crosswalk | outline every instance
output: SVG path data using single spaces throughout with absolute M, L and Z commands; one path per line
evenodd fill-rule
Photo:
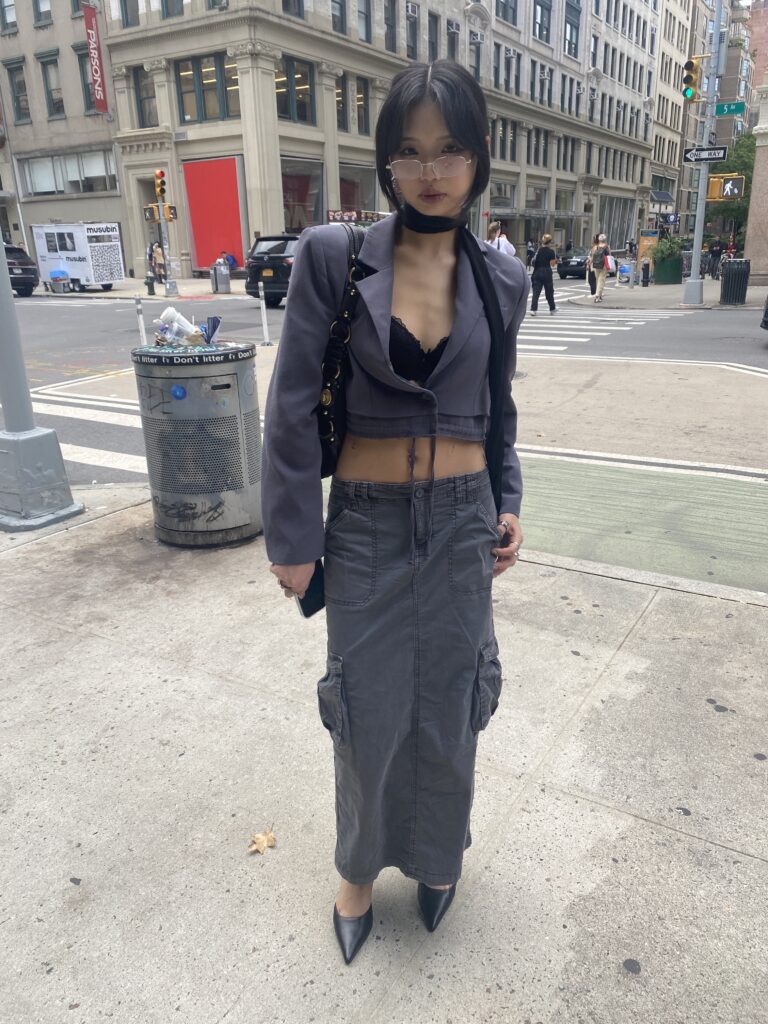
M 584 345 L 591 341 L 651 326 L 666 321 L 671 321 L 691 315 L 686 311 L 652 310 L 611 312 L 603 307 L 597 309 L 576 307 L 559 307 L 555 314 L 551 315 L 545 303 L 540 303 L 537 314 L 527 313 L 518 333 L 518 349 L 522 352 L 567 352 L 571 346 Z

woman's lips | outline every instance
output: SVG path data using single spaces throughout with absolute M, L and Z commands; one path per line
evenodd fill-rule
M 421 193 L 419 198 L 423 201 L 428 202 L 436 202 L 445 198 L 447 194 L 443 193 Z

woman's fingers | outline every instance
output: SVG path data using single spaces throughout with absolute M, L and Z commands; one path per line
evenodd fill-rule
M 523 541 L 523 533 L 518 518 L 509 514 L 502 517 L 499 524 L 499 531 L 502 538 L 509 537 L 509 542 L 505 546 L 492 549 L 496 559 L 493 574 L 495 578 L 517 562 L 519 551 Z

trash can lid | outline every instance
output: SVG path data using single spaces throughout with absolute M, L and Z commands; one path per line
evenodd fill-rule
M 140 346 L 131 350 L 131 356 L 133 364 L 172 366 L 218 364 L 241 361 L 255 355 L 255 343 L 228 342 L 222 341 L 214 345 L 192 346 L 158 346 L 154 345 Z

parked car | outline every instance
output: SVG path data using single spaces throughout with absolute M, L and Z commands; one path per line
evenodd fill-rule
M 557 272 L 561 280 L 570 276 L 578 277 L 585 280 L 587 273 L 586 263 L 589 255 L 589 250 L 585 248 L 572 248 L 568 253 L 560 254 L 558 261 Z
M 12 289 L 21 297 L 30 297 L 33 291 L 39 284 L 39 272 L 35 261 L 20 247 L 5 243 L 5 252 Z
M 296 233 L 261 237 L 256 240 L 246 259 L 246 268 L 247 272 L 246 289 L 247 294 L 258 299 L 259 293 L 258 285 L 261 281 L 264 286 L 265 303 L 270 308 L 277 308 L 287 293 L 291 272 L 299 237 Z

